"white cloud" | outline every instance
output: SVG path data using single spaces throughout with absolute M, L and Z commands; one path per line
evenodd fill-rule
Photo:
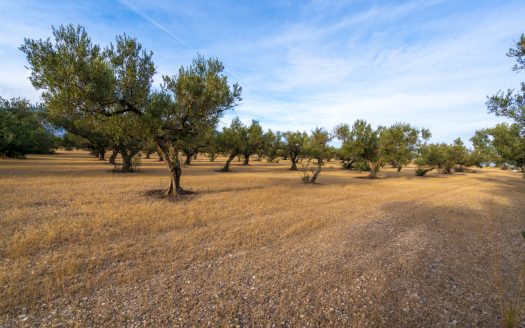
M 462 21 L 448 21 L 444 19 L 429 22 L 431 29 L 444 31 L 427 40 L 405 43 L 389 40 L 390 33 L 374 34 L 374 29 L 370 30 L 371 39 L 365 41 L 348 36 L 348 50 L 341 48 L 333 39 L 345 41 L 345 36 L 326 31 L 340 30 L 340 21 L 333 26 L 315 26 L 310 22 L 290 25 L 289 30 L 275 36 L 266 36 L 263 42 L 254 42 L 253 47 L 262 54 L 275 52 L 282 56 L 275 61 L 259 63 L 260 56 L 245 56 L 253 60 L 246 65 L 260 66 L 246 79 L 272 97 L 262 97 L 248 91 L 244 99 L 251 98 L 238 111 L 241 116 L 266 117 L 269 127 L 284 129 L 309 129 L 315 126 L 324 126 L 330 128 L 343 121 L 350 122 L 358 118 L 365 118 L 376 125 L 404 121 L 431 128 L 434 132 L 434 140 L 450 141 L 458 136 L 468 138 L 477 129 L 502 121 L 486 114 L 485 97 L 501 89 L 516 87 L 521 77 L 510 71 L 511 62 L 503 55 L 511 45 L 510 40 L 519 36 L 519 26 L 525 14 L 525 8 L 501 7 L 491 12 L 471 12 L 477 17 L 464 17 Z M 383 11 L 374 9 L 350 18 L 346 22 L 358 21 L 366 25 Z M 409 11 L 422 9 L 417 1 L 392 12 L 393 16 L 407 15 Z M 252 49 L 252 44 L 246 44 L 245 49 Z M 428 28 L 424 25 L 413 28 Z

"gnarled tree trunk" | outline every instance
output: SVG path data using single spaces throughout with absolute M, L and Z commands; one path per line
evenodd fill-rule
M 346 161 L 343 161 L 342 164 L 342 168 L 345 169 L 351 170 L 353 167 L 354 160 L 350 160 Z
M 224 166 L 220 171 L 225 172 L 229 172 L 230 170 L 230 168 L 229 168 L 231 161 L 238 155 L 235 153 L 231 153 L 233 154 L 230 154 Z
M 380 170 L 381 166 L 381 161 L 375 162 L 371 161 L 367 161 L 370 168 L 370 172 L 368 176 L 368 178 L 374 179 L 378 177 L 378 174 Z
M 132 164 L 132 159 L 135 154 L 133 151 L 128 151 L 127 147 L 123 146 L 119 146 L 119 152 L 121 155 L 122 161 L 122 165 L 121 172 L 127 173 L 133 171 Z
M 180 186 L 180 179 L 182 174 L 182 170 L 181 169 L 180 164 L 174 166 L 173 169 L 170 169 L 170 182 L 167 190 L 166 191 L 166 195 L 170 196 L 174 194 L 179 195 L 183 193 L 184 193 L 184 191 Z
M 243 156 L 244 156 L 244 160 L 243 165 L 249 165 L 250 154 L 248 153 L 244 153 Z
M 109 162 L 107 163 L 114 165 L 117 163 L 115 161 L 117 156 L 119 152 L 117 148 L 114 148 L 112 151 L 112 153 L 109 158 Z
M 290 170 L 296 171 L 297 169 L 297 155 L 293 155 L 290 157 L 291 161 L 291 166 Z
M 415 170 L 416 176 L 424 176 L 429 172 L 435 169 L 433 168 L 435 167 L 430 167 L 426 168 L 422 167 L 420 167 Z
M 311 177 L 309 182 L 311 183 L 315 183 L 315 182 L 317 178 L 321 172 L 321 166 L 319 165 L 313 173 L 312 177 Z
M 212 153 L 210 153 L 209 156 L 210 161 L 212 162 L 216 161 L 215 160 L 218 156 L 218 154 Z
M 186 154 L 186 158 L 184 164 L 185 165 L 189 165 L 187 166 L 191 165 L 192 156 L 194 156 L 190 153 L 188 153 Z
M 181 164 L 180 162 L 178 149 L 175 148 L 172 143 L 162 140 L 156 140 L 158 152 L 162 157 L 162 159 L 168 168 L 170 176 L 170 182 L 167 189 L 165 193 L 167 196 L 180 195 L 187 192 L 180 186 L 180 181 L 182 174 Z
M 314 183 L 321 172 L 322 161 L 318 161 L 318 163 L 316 169 L 312 171 L 312 175 L 310 176 L 305 169 L 303 177 L 303 182 L 305 183 L 309 183 L 313 184 Z

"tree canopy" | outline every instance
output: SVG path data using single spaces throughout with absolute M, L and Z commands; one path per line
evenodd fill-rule
M 489 112 L 493 113 L 498 116 L 508 117 L 516 122 L 519 126 L 523 135 L 525 132 L 525 82 L 522 82 L 519 90 L 510 89 L 505 92 L 501 91 L 492 96 L 488 97 L 487 105 Z M 525 34 L 522 34 L 519 41 L 516 43 L 514 48 L 510 48 L 506 56 L 516 59 L 516 63 L 513 67 L 514 71 L 518 72 L 525 69 Z
M 243 139 L 246 134 L 246 126 L 242 123 L 238 117 L 237 117 L 232 120 L 229 127 L 224 127 L 220 133 L 217 138 L 217 148 L 219 152 L 227 156 L 227 160 L 224 166 L 221 171 L 224 172 L 230 172 L 230 164 L 233 159 L 237 156 L 241 154 L 243 149 L 244 143 Z
M 296 132 L 290 131 L 284 133 L 284 143 L 283 147 L 284 147 L 283 151 L 284 155 L 289 157 L 291 162 L 291 166 L 290 170 L 297 170 L 297 162 L 300 156 L 304 155 L 305 149 L 308 143 L 308 136 L 306 132 L 294 131 Z
M 525 163 L 525 137 L 520 134 L 521 130 L 519 124 L 513 124 L 501 123 L 492 128 L 477 130 L 475 136 L 471 139 L 475 148 L 482 154 L 483 154 L 486 161 L 491 161 L 499 165 L 505 165 L 509 164 L 517 167 L 523 170 Z

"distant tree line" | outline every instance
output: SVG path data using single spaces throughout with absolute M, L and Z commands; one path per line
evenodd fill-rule
M 122 172 L 134 171 L 133 161 L 141 152 L 148 157 L 155 152 L 165 164 L 169 172 L 167 195 L 186 194 L 180 183 L 183 165 L 190 165 L 199 154 L 206 154 L 212 162 L 220 155 L 227 157 L 220 172 L 230 172 L 233 159 L 238 158 L 245 165 L 249 165 L 251 160 L 263 160 L 277 163 L 281 158 L 290 160 L 290 170 L 304 170 L 303 182 L 315 182 L 325 161 L 339 160 L 344 169 L 368 171 L 370 179 L 378 177 L 382 168 L 389 165 L 400 170 L 411 163 L 417 164 L 416 174 L 422 176 L 433 169 L 449 174 L 469 166 L 493 164 L 504 167 L 511 166 L 522 169 L 525 161 L 524 123 L 524 103 L 525 83 L 519 91 L 500 92 L 487 100 L 489 112 L 514 119 L 515 123 L 479 130 L 471 140 L 475 149 L 468 149 L 460 138 L 449 144 L 428 142 L 431 136 L 429 130 L 402 123 L 374 128 L 364 120 L 358 120 L 351 124 L 340 124 L 331 131 L 320 128 L 309 131 L 265 131 L 257 120 L 245 124 L 237 117 L 227 126 L 217 130 L 219 120 L 227 110 L 233 109 L 241 100 L 242 88 L 237 84 L 229 84 L 223 65 L 218 59 L 199 56 L 187 67 L 183 67 L 173 76 L 164 75 L 160 90 L 152 90 L 152 80 L 156 71 L 151 52 L 145 51 L 137 40 L 128 36 L 117 36 L 115 42 L 103 47 L 93 43 L 82 26 L 69 25 L 53 28 L 54 39 L 38 40 L 26 39 L 20 48 L 26 55 L 31 73 L 30 79 L 35 88 L 42 91 L 43 104 L 38 107 L 20 99 L 1 100 L 1 153 L 5 156 L 21 156 L 27 153 L 49 152 L 58 146 L 51 125 L 64 131 L 60 145 L 66 149 L 80 148 L 89 150 L 102 161 L 110 151 L 109 163 L 115 164 L 116 156 L 120 155 Z M 507 55 L 518 58 L 515 70 L 525 69 L 524 36 Z M 338 140 L 341 146 L 336 148 L 330 145 L 332 140 Z

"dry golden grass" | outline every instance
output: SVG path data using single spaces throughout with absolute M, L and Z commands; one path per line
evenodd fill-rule
M 261 326 L 476 326 L 495 327 L 514 320 L 517 326 L 525 313 L 525 240 L 520 235 L 525 226 L 525 182 L 518 173 L 489 169 L 449 176 L 432 173 L 423 178 L 414 176 L 413 168 L 397 173 L 385 169 L 386 178 L 377 180 L 358 179 L 367 174 L 340 170 L 336 162 L 329 164 L 322 172 L 317 185 L 302 185 L 300 173 L 288 171 L 288 161 L 275 164 L 253 161 L 249 168 L 233 163 L 234 173 L 215 172 L 223 163 L 221 157 L 211 164 L 204 156 L 183 171 L 183 186 L 198 192 L 195 197 L 177 202 L 149 196 L 147 192 L 165 187 L 167 180 L 163 165 L 154 159 L 142 161 L 142 171 L 134 174 L 114 174 L 106 164 L 77 151 L 45 156 L 30 156 L 25 160 L 0 160 L 0 325 L 74 325 Z

